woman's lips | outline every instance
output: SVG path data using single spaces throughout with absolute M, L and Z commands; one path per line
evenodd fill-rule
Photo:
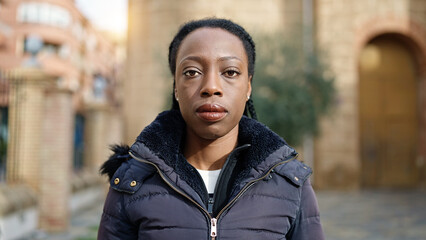
M 226 116 L 227 112 L 227 110 L 223 107 L 217 104 L 204 104 L 196 109 L 196 112 L 199 117 L 204 120 L 210 122 L 214 122 L 218 121 L 222 119 Z

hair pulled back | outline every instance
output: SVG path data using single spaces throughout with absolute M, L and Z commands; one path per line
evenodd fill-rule
M 170 44 L 169 49 L 168 61 L 169 63 L 169 68 L 173 77 L 175 76 L 176 66 L 176 59 L 178 50 L 182 42 L 186 37 L 190 33 L 200 28 L 219 28 L 225 30 L 239 38 L 243 44 L 246 54 L 248 58 L 248 73 L 250 77 L 254 75 L 255 58 L 256 58 L 255 48 L 255 44 L 251 36 L 246 32 L 244 28 L 237 24 L 227 19 L 213 18 L 204 19 L 191 21 L 183 25 L 175 36 Z M 249 99 L 246 104 L 246 108 L 243 114 L 247 116 L 249 111 L 251 118 L 257 119 L 256 113 L 251 99 Z M 172 93 L 173 104 L 172 102 L 172 109 L 179 110 L 179 105 L 175 97 Z M 173 90 L 175 87 L 175 78 L 173 84 Z

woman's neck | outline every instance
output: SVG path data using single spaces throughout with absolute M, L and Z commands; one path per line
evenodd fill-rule
M 187 128 L 187 132 L 185 142 L 184 155 L 189 163 L 197 169 L 202 170 L 217 170 L 222 168 L 229 154 L 234 150 L 238 143 L 238 125 L 224 136 L 217 139 L 211 140 L 201 138 L 194 133 L 194 132 Z

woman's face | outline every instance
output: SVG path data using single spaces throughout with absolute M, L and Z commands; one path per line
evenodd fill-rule
M 243 44 L 239 38 L 225 30 L 218 28 L 200 28 L 189 34 L 182 42 L 177 53 L 175 79 L 176 83 L 175 96 L 178 101 L 181 113 L 187 125 L 188 131 L 192 131 L 193 134 L 204 139 L 213 140 L 224 136 L 233 130 L 238 132 L 238 124 L 243 114 L 246 102 L 251 93 L 251 77 L 248 73 L 248 59 Z

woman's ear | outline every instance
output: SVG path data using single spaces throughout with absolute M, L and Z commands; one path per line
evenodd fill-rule
M 246 98 L 247 102 L 250 98 L 252 90 L 251 84 L 252 80 L 252 76 L 253 75 L 249 76 L 248 86 L 247 93 L 247 100 Z
M 174 94 L 176 101 L 179 101 L 177 90 L 175 87 L 174 92 Z

